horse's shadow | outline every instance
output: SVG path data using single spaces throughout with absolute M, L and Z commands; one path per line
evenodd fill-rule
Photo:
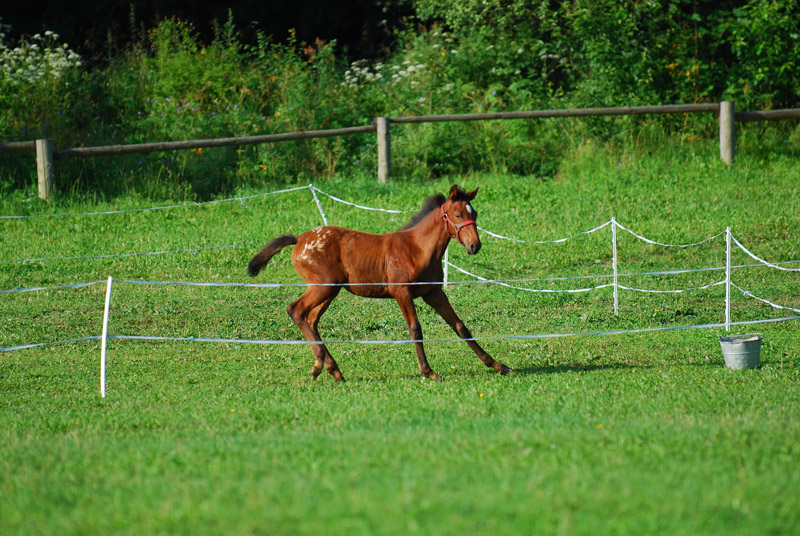
M 596 364 L 586 364 L 574 363 L 572 364 L 546 365 L 529 365 L 522 367 L 515 367 L 512 374 L 524 376 L 534 375 L 557 374 L 604 371 L 607 370 L 620 370 L 643 369 L 652 368 L 648 365 L 634 365 L 622 363 Z
M 521 376 L 537 376 L 549 374 L 563 374 L 589 372 L 595 372 L 607 370 L 618 370 L 651 369 L 651 365 L 634 365 L 622 363 L 596 364 L 576 364 L 548 365 L 529 365 L 521 367 L 515 367 L 508 377 Z M 404 373 L 391 380 L 384 378 L 354 376 L 348 379 L 345 385 L 349 386 L 366 384 L 383 383 L 400 380 L 417 381 L 421 379 L 420 375 L 416 373 Z M 481 367 L 473 370 L 464 370 L 444 375 L 444 384 L 450 378 L 468 379 L 483 378 L 494 376 L 501 377 L 495 371 Z M 309 385 L 319 385 L 321 380 L 313 380 L 309 378 L 301 380 L 298 384 Z M 428 380 L 433 385 L 439 383 Z M 323 383 L 329 378 L 324 378 Z

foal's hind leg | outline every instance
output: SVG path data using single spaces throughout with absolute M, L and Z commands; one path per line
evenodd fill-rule
M 325 345 L 313 345 L 322 348 L 323 357 L 320 360 L 315 352 L 315 362 L 312 368 L 311 373 L 315 380 L 322 371 L 323 364 L 327 367 L 329 372 L 336 377 L 334 372 L 338 372 L 339 376 L 338 380 L 344 380 L 335 361 Z M 322 303 L 311 310 L 308 315 L 307 320 L 317 338 L 321 339 L 318 329 L 318 324 L 321 317 L 328 308 L 334 299 L 338 294 L 338 290 Z
M 340 287 L 309 287 L 304 294 L 287 308 L 287 312 L 297 325 L 310 344 L 314 357 L 314 364 L 310 372 L 315 380 L 322 371 L 323 364 L 336 381 L 344 381 L 344 378 L 335 361 L 325 345 L 320 343 L 322 339 L 317 328 L 320 318 L 340 291 Z
M 424 296 L 423 298 L 451 327 L 461 339 L 472 339 L 472 335 L 463 322 L 456 314 L 443 290 L 439 288 Z M 485 366 L 493 368 L 504 375 L 509 374 L 513 369 L 494 359 L 474 340 L 464 340 L 475 353 Z

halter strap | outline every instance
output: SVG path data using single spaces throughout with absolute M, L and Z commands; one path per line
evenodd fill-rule
M 460 230 L 464 227 L 468 225 L 476 225 L 475 220 L 465 220 L 460 223 L 454 222 L 448 215 L 444 208 L 444 205 L 441 205 L 441 209 L 442 217 L 445 222 L 448 234 L 451 238 L 456 238 L 462 245 L 463 243 L 460 237 Z M 456 234 L 451 234 L 449 225 L 453 225 Z

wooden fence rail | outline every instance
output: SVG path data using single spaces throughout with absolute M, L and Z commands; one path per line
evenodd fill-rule
M 539 110 L 535 111 L 500 112 L 494 112 L 475 114 L 464 114 L 421 116 L 390 118 L 391 123 L 412 123 L 458 121 L 549 118 L 568 117 L 609 116 L 629 115 L 687 113 L 717 113 L 720 109 L 720 103 L 704 104 L 674 105 L 616 107 L 569 109 Z
M 720 138 L 720 157 L 728 165 L 733 164 L 735 152 L 735 122 L 800 119 L 800 109 L 789 109 L 765 111 L 736 112 L 733 102 L 725 101 L 720 103 L 571 109 L 417 116 L 387 118 L 379 116 L 373 125 L 325 130 L 317 130 L 253 136 L 139 144 L 84 147 L 55 151 L 50 140 L 23 141 L 0 143 L 0 153 L 23 152 L 35 152 L 37 156 L 39 196 L 47 199 L 53 187 L 53 160 L 80 157 L 111 156 L 138 153 L 259 144 L 293 140 L 373 133 L 378 133 L 378 180 L 385 183 L 391 175 L 391 146 L 390 123 L 402 124 L 434 122 L 499 120 L 658 114 L 713 113 L 719 114 Z
M 78 157 L 114 156 L 137 153 L 146 153 L 150 152 L 248 145 L 314 138 L 320 138 L 376 132 L 376 125 L 324 130 L 316 130 L 264 135 L 168 142 L 104 146 L 75 148 L 54 152 L 54 158 L 58 159 Z
M 35 140 L 31 140 L 29 141 L 23 141 L 0 143 L 0 153 L 28 152 L 35 152 Z

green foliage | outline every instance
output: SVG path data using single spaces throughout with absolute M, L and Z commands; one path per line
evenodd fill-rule
M 563 22 L 563 8 L 554 3 L 541 0 L 502 0 L 490 2 L 475 0 L 454 3 L 443 0 L 417 0 L 418 15 L 424 20 L 439 20 L 463 42 L 470 73 L 474 82 L 483 85 L 499 84 L 505 87 L 525 88 L 533 96 L 539 99 L 561 94 L 570 84 L 570 46 Z
M 50 31 L 24 39 L 14 48 L 9 48 L 4 41 L 6 35 L 1 31 L 5 26 L 0 23 L 0 111 L 0 131 L 6 140 L 49 137 L 62 141 L 60 134 L 76 126 L 74 118 L 66 110 L 72 101 L 85 99 L 88 95 L 81 86 L 82 76 L 80 72 L 81 61 L 78 55 L 64 44 L 58 42 L 59 36 Z
M 0 40 L 4 62 L 0 74 L 0 136 L 5 140 L 52 138 L 57 150 L 71 147 L 241 136 L 368 125 L 377 117 L 672 103 L 735 101 L 738 110 L 794 107 L 800 100 L 800 14 L 796 2 L 785 0 L 729 0 L 725 2 L 623 1 L 468 0 L 464 2 L 416 0 L 417 18 L 396 33 L 396 42 L 380 61 L 348 58 L 333 42 L 300 43 L 292 32 L 278 43 L 260 33 L 251 43 L 243 43 L 230 17 L 208 44 L 201 41 L 192 25 L 174 18 L 164 19 L 152 29 L 133 33 L 140 37 L 90 70 L 51 33 L 25 40 L 12 50 Z M 113 195 L 135 188 L 151 193 L 175 188 L 185 196 L 203 198 L 291 178 L 300 182 L 339 175 L 375 175 L 375 136 L 360 135 L 242 147 L 59 162 L 56 188 Z M 483 170 L 549 177 L 557 172 L 564 154 L 587 139 L 614 144 L 652 135 L 704 138 L 717 135 L 705 118 L 644 116 L 579 120 L 448 123 L 393 127 L 393 176 L 429 179 L 444 175 Z M 35 174 L 32 159 L 18 155 L 0 156 L 0 190 L 28 189 Z M 791 132 L 790 126 L 775 132 Z
M 717 101 L 734 97 L 741 109 L 797 106 L 800 96 L 796 67 L 800 58 L 800 12 L 794 0 L 760 0 L 716 2 L 652 1 L 573 1 L 558 3 L 541 0 L 513 0 L 450 2 L 443 0 L 416 0 L 418 12 L 424 19 L 443 22 L 460 38 L 480 44 L 494 39 L 498 45 L 494 50 L 496 70 L 483 69 L 496 80 L 500 66 L 512 64 L 515 82 L 526 81 L 541 94 L 568 94 L 572 105 L 589 106 Z
M 728 13 L 718 13 L 719 23 L 713 38 L 722 47 L 729 47 L 734 59 L 731 70 L 727 77 L 726 97 L 753 107 L 795 107 L 800 99 L 800 19 L 797 2 L 774 0 L 755 0 Z

